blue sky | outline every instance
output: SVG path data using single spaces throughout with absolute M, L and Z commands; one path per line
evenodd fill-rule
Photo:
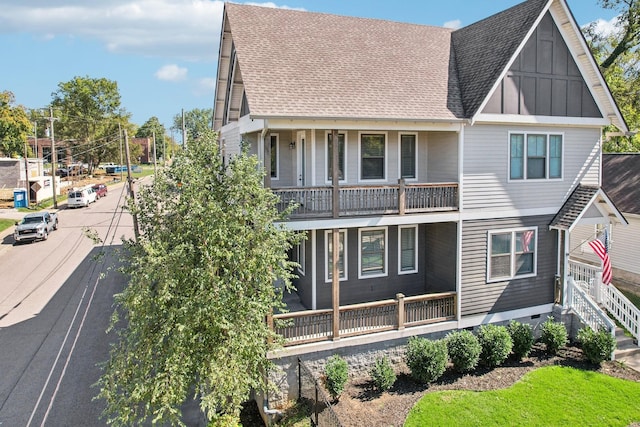
M 132 121 L 140 125 L 154 115 L 169 129 L 173 116 L 180 113 L 181 109 L 212 108 L 223 1 L 204 0 L 0 0 L 0 56 L 3 60 L 0 66 L 0 91 L 8 90 L 14 93 L 17 103 L 28 108 L 42 108 L 49 104 L 59 84 L 75 77 L 106 78 L 117 82 L 123 107 L 132 114 Z M 457 27 L 468 25 L 516 4 L 521 0 L 419 0 L 415 1 L 335 0 L 285 0 L 272 2 L 250 2 L 273 7 L 286 7 L 326 13 L 384 19 L 427 25 Z M 569 0 L 569 4 L 579 25 L 601 20 L 604 26 L 614 18 L 613 12 L 599 7 L 596 0 Z

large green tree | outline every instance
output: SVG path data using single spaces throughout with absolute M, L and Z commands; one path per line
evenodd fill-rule
M 121 106 L 121 99 L 116 82 L 103 78 L 92 78 L 88 77 L 74 77 L 71 81 L 59 83 L 57 91 L 52 94 L 52 104 L 57 121 L 54 126 L 56 140 L 62 141 L 67 140 L 75 159 L 95 165 L 106 160 L 112 161 L 120 158 L 121 143 L 120 130 L 126 127 L 133 136 L 133 125 L 129 123 L 130 114 Z
M 184 128 L 186 132 L 187 140 L 187 146 L 190 141 L 199 137 L 203 134 L 212 129 L 213 109 L 199 109 L 197 108 L 184 112 Z M 176 130 L 181 135 L 183 125 L 182 114 L 178 114 L 174 116 L 172 128 Z
M 640 2 L 636 0 L 599 0 L 600 5 L 604 8 L 616 11 L 618 14 L 615 20 L 615 30 L 611 32 L 605 31 L 595 22 L 584 28 L 585 35 L 593 53 L 631 132 L 636 132 L 640 127 L 640 70 L 637 66 L 640 62 L 640 53 L 637 48 L 640 41 Z M 640 138 L 636 135 L 620 135 L 615 128 L 611 126 L 605 129 L 605 139 L 604 150 L 610 152 L 617 152 L 640 151 Z
M 171 166 L 159 172 L 152 184 L 141 189 L 137 206 L 130 206 L 140 225 L 140 239 L 126 242 L 128 285 L 116 298 L 115 326 L 120 318 L 125 326 L 118 330 L 119 339 L 113 346 L 100 381 L 100 397 L 106 400 L 105 416 L 115 425 L 137 425 L 152 420 L 163 425 L 181 425 L 180 404 L 196 395 L 206 416 L 214 421 L 223 416 L 237 420 L 241 403 L 249 398 L 250 391 L 265 389 L 264 375 L 271 366 L 265 355 L 277 345 L 278 339 L 264 322 L 271 310 L 282 308 L 281 288 L 273 285 L 279 280 L 288 288 L 292 274 L 292 264 L 287 258 L 287 252 L 298 236 L 274 222 L 284 219 L 276 208 L 277 197 L 263 187 L 263 174 L 256 158 L 243 153 L 225 165 L 220 158 L 214 134 L 208 132 L 191 142 L 188 149 L 179 153 Z
M 32 126 L 24 107 L 15 104 L 15 98 L 12 92 L 4 91 L 0 93 L 0 150 L 6 156 L 12 157 L 19 155 L 24 155 L 25 145 L 28 136 L 32 131 Z

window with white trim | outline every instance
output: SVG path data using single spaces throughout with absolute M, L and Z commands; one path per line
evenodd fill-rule
M 488 253 L 487 280 L 490 282 L 515 278 L 536 276 L 537 252 L 537 227 L 527 228 L 493 231 L 488 231 Z
M 270 173 L 271 179 L 278 179 L 279 175 L 279 158 L 278 154 L 279 148 L 279 143 L 278 145 L 279 138 L 278 134 L 270 134 L 270 165 L 271 169 Z
M 509 180 L 557 179 L 561 179 L 563 166 L 563 136 L 559 134 L 519 133 L 510 133 L 509 140 Z
M 347 280 L 347 269 L 346 260 L 347 252 L 346 248 L 347 240 L 347 235 L 346 230 L 339 230 L 338 263 L 339 281 Z M 333 277 L 333 233 L 330 229 L 325 232 L 325 282 L 331 282 Z
M 386 134 L 361 133 L 360 138 L 360 180 L 386 180 Z
M 338 169 L 339 181 L 345 181 L 346 141 L 346 137 L 344 133 L 338 133 Z M 327 132 L 326 159 L 327 181 L 332 181 L 333 165 L 333 144 L 332 140 L 333 136 L 332 132 Z
M 367 228 L 359 229 L 359 278 L 378 277 L 387 275 L 387 227 L 378 227 L 376 228 Z
M 416 273 L 418 270 L 418 247 L 417 243 L 418 229 L 418 225 L 411 225 L 409 226 L 400 226 L 398 229 L 398 256 L 399 260 L 398 265 L 398 275 Z
M 417 134 L 413 133 L 411 134 L 400 134 L 400 142 L 399 147 L 400 151 L 399 155 L 400 159 L 400 178 L 411 180 L 417 178 Z

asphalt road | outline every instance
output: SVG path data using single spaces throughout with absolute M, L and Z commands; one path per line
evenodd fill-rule
M 107 361 L 109 341 L 113 338 L 105 333 L 113 307 L 113 295 L 124 287 L 124 278 L 112 267 L 117 264 L 123 236 L 130 239 L 133 235 L 132 218 L 120 207 L 124 203 L 123 184 L 109 187 L 109 195 L 86 208 L 66 209 L 64 204 L 60 205 L 58 230 L 50 234 L 49 240 L 13 246 L 13 237 L 6 234 L 0 243 L 0 426 L 101 426 L 107 423 L 99 418 L 103 404 L 93 399 L 99 390 L 93 386 L 100 376 L 100 370 L 96 363 Z M 96 244 L 82 232 L 85 227 L 95 231 L 105 243 Z

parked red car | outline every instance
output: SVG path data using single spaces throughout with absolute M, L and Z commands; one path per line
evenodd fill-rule
M 108 193 L 107 186 L 104 184 L 96 184 L 92 186 L 96 194 L 96 199 L 107 196 L 107 191 Z

